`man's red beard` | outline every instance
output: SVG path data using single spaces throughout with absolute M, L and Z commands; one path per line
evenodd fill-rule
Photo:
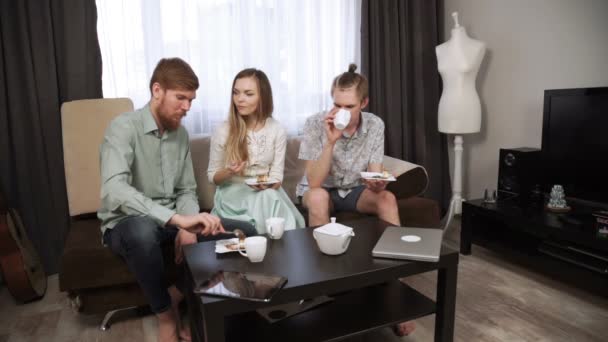
M 179 127 L 181 123 L 181 118 L 184 116 L 180 116 L 180 120 L 175 121 L 171 119 L 176 116 L 168 114 L 164 111 L 164 97 L 160 102 L 158 109 L 158 118 L 163 128 L 169 131 L 173 131 L 179 128 Z
M 181 119 L 177 122 L 168 117 L 161 113 L 159 113 L 159 120 L 163 128 L 169 131 L 173 131 L 179 128 L 179 127 L 181 123 Z

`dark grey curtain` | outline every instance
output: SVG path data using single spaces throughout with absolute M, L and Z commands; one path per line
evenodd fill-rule
M 446 139 L 437 129 L 437 110 L 440 94 L 440 77 L 437 70 L 435 47 L 439 42 L 442 23 L 441 2 L 434 0 L 363 0 L 362 5 L 361 31 L 362 41 L 362 72 L 368 76 L 370 84 L 370 99 L 369 110 L 382 118 L 386 125 L 386 154 L 424 166 L 429 174 L 430 184 L 425 196 L 438 200 L 446 209 L 451 193 L 449 175 L 449 166 Z
M 96 29 L 97 14 L 94 0 L 0 0 L 0 173 L 1 185 L 12 206 L 18 208 L 29 236 L 37 250 L 48 274 L 57 272 L 60 257 L 69 222 L 63 165 L 60 108 L 61 103 L 72 100 L 101 97 L 101 59 Z

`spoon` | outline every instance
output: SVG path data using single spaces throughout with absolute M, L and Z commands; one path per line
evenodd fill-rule
M 238 239 L 239 241 L 239 245 L 242 247 L 240 248 L 244 248 L 244 241 L 246 237 L 246 236 L 242 230 L 238 229 L 234 229 L 233 231 L 226 231 L 227 234 L 231 234 L 235 235 Z

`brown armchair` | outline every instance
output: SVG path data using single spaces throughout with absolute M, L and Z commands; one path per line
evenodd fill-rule
M 71 222 L 69 232 L 61 259 L 59 279 L 61 291 L 67 292 L 74 307 L 80 312 L 92 314 L 106 313 L 101 326 L 102 330 L 108 329 L 111 316 L 118 311 L 148 305 L 143 294 L 124 261 L 102 245 L 100 223 L 95 214 L 100 205 L 99 147 L 102 141 L 105 130 L 111 120 L 118 114 L 134 110 L 130 99 L 120 98 L 117 99 L 99 99 L 74 101 L 64 103 L 61 109 L 65 176 Z

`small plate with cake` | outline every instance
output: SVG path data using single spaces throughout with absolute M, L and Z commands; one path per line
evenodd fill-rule
M 239 239 L 237 238 L 230 238 L 232 239 L 217 240 L 215 246 L 215 252 L 220 254 L 239 251 L 238 250 L 239 244 Z M 244 242 L 242 246 L 241 245 L 241 250 L 245 250 L 244 246 Z
M 244 181 L 248 185 L 270 185 L 278 183 L 279 181 L 266 175 L 260 175 L 258 176 L 253 178 L 249 178 Z
M 361 178 L 368 180 L 375 180 L 392 181 L 396 181 L 396 178 L 391 174 L 386 171 L 382 172 L 360 172 Z

